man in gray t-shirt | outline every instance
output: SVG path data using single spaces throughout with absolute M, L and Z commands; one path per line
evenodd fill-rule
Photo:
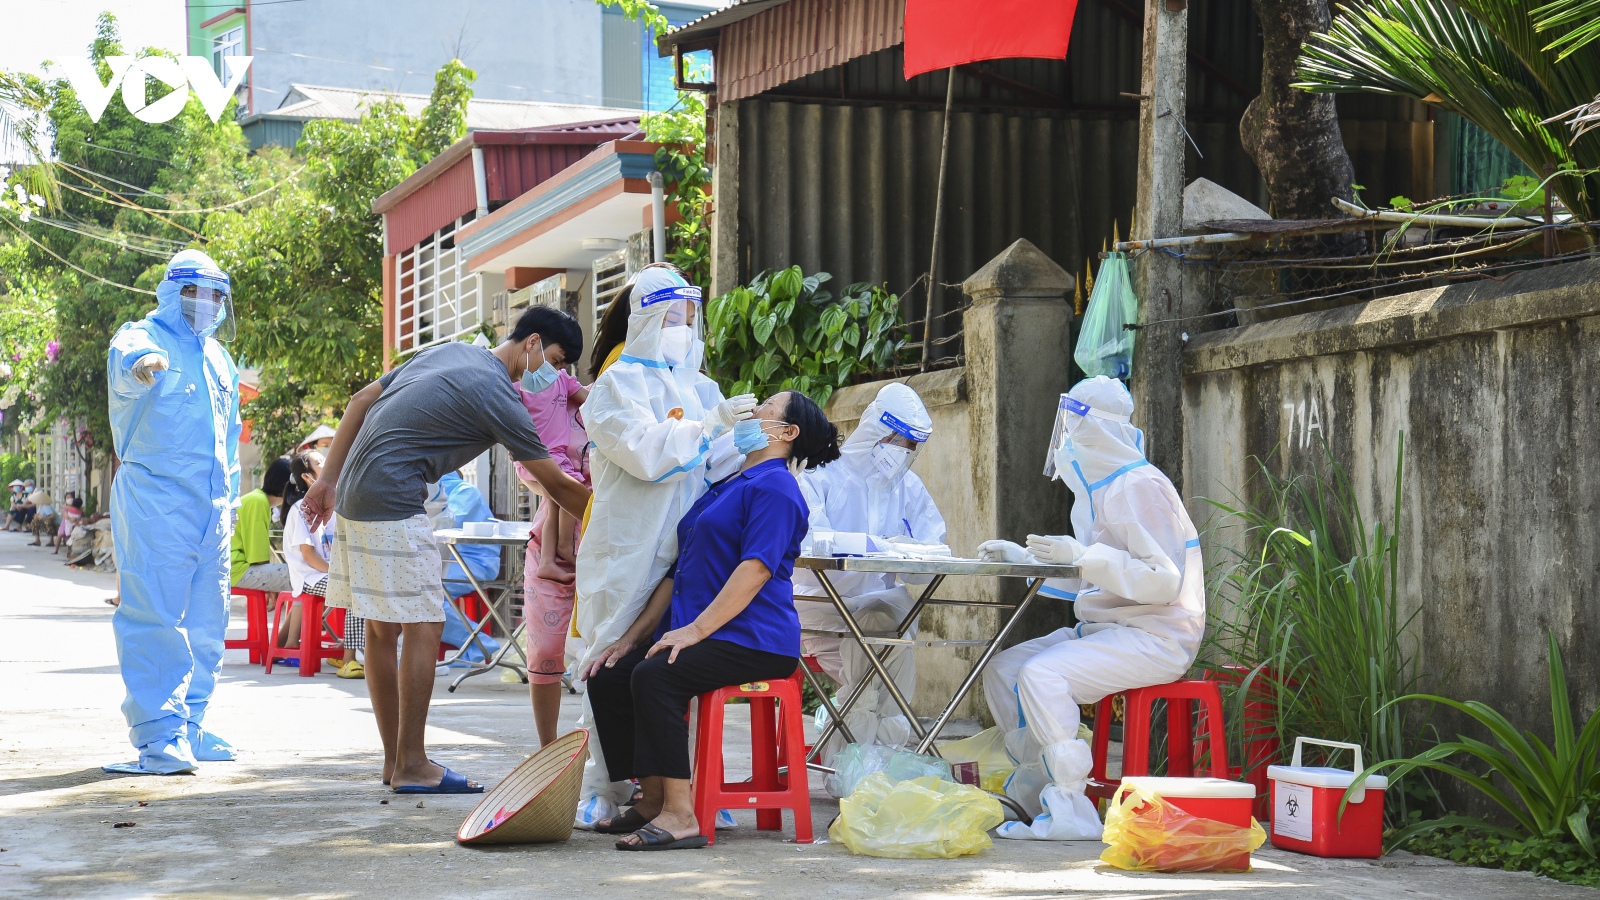
M 523 376 L 582 357 L 582 334 L 575 319 L 553 308 L 535 307 L 522 314 L 507 340 L 491 350 L 456 341 L 429 348 L 357 393 L 349 403 L 319 477 L 302 502 L 313 531 L 338 510 L 327 591 L 328 606 L 347 609 L 367 621 L 366 681 L 385 750 L 384 781 L 403 793 L 477 793 L 483 787 L 428 759 L 423 739 L 444 617 L 441 561 L 424 508 L 427 486 L 499 443 L 538 480 L 552 500 L 575 517 L 582 517 L 590 492 L 551 460 L 518 393 Z

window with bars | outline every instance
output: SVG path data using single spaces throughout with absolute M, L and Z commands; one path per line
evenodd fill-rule
M 599 258 L 591 265 L 594 289 L 594 313 L 590 334 L 599 335 L 599 324 L 612 302 L 620 298 L 626 303 L 623 293 L 631 274 L 627 250 L 623 249 Z
M 455 245 L 454 234 L 475 217 L 468 213 L 400 255 L 397 261 L 397 280 L 395 348 L 402 353 L 411 352 L 476 331 L 487 316 L 481 276 L 469 272 Z

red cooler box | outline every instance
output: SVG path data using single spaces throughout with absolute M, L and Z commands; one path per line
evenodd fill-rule
M 1382 854 L 1383 800 L 1388 778 L 1380 775 L 1369 776 L 1362 791 L 1354 793 L 1341 818 L 1337 813 L 1344 793 L 1363 769 L 1361 749 L 1358 745 L 1299 737 L 1296 742 L 1291 766 L 1269 766 L 1267 775 L 1271 783 L 1273 812 L 1271 842 L 1275 847 L 1328 858 L 1377 858 Z M 1354 761 L 1354 770 L 1302 766 L 1302 748 L 1304 744 L 1351 749 Z
M 1252 784 L 1207 777 L 1175 777 L 1131 776 L 1121 779 L 1118 792 L 1137 786 L 1154 793 L 1184 812 L 1197 817 L 1214 820 L 1242 828 L 1249 828 L 1253 820 L 1252 811 L 1256 790 Z M 1234 868 L 1246 871 L 1250 868 L 1249 853 L 1235 863 Z

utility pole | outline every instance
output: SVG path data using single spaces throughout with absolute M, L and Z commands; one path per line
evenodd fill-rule
M 1137 240 L 1179 236 L 1182 228 L 1182 197 L 1187 136 L 1185 130 L 1188 28 L 1186 0 L 1146 0 L 1144 18 L 1136 206 L 1130 238 Z M 1183 450 L 1181 362 L 1183 323 L 1140 327 L 1135 344 L 1135 355 L 1129 387 L 1135 398 L 1134 422 L 1145 431 L 1145 455 L 1181 489 Z M 1139 303 L 1139 325 L 1191 314 L 1185 303 L 1181 261 L 1163 251 L 1146 251 L 1133 260 L 1132 276 Z

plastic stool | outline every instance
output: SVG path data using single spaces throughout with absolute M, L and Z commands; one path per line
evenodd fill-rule
M 756 809 L 758 830 L 782 830 L 782 809 L 793 810 L 796 844 L 813 843 L 809 788 L 804 764 L 792 765 L 781 775 L 779 769 L 787 762 L 805 760 L 803 719 L 799 671 L 789 678 L 726 687 L 698 696 L 698 719 L 692 785 L 696 818 L 709 845 L 715 842 L 715 820 L 718 809 Z M 746 782 L 725 783 L 722 744 L 725 704 L 735 697 L 747 698 L 750 708 L 753 777 Z
M 267 632 L 267 595 L 263 590 L 232 588 L 230 594 L 230 602 L 232 596 L 243 596 L 247 602 L 247 636 L 242 639 L 225 639 L 225 649 L 245 649 L 249 651 L 249 663 L 259 665 L 271 642 Z
M 1273 671 L 1265 668 L 1257 676 L 1243 705 L 1243 732 L 1245 759 L 1243 766 L 1231 766 L 1229 779 L 1249 782 L 1257 788 L 1254 815 L 1258 820 L 1267 821 L 1272 813 L 1271 785 L 1267 775 L 1268 766 L 1279 762 L 1280 745 L 1274 725 L 1276 704 L 1272 685 Z M 1247 666 L 1223 666 L 1220 671 L 1207 670 L 1204 677 L 1222 685 L 1240 688 L 1252 670 Z M 1212 744 L 1208 737 L 1198 737 L 1195 742 L 1196 753 L 1204 752 Z
M 1108 781 L 1106 774 L 1109 745 L 1112 695 L 1101 700 L 1097 710 L 1094 732 L 1093 760 L 1087 794 L 1098 799 L 1112 799 L 1122 777 L 1148 775 L 1151 714 L 1154 700 L 1167 700 L 1168 748 L 1167 775 L 1173 777 L 1194 777 L 1194 744 L 1191 714 L 1195 702 L 1201 704 L 1201 725 L 1205 728 L 1211 753 L 1211 776 L 1226 780 L 1230 777 L 1226 759 L 1226 741 L 1223 723 L 1221 690 L 1216 682 L 1187 680 L 1125 691 L 1122 695 L 1125 700 L 1124 737 L 1122 770 L 1118 781 Z
M 323 633 L 328 630 L 323 622 L 325 598 L 309 594 L 290 595 L 282 594 L 274 615 L 266 652 L 265 673 L 270 675 L 275 660 L 297 658 L 299 662 L 299 674 L 303 677 L 312 677 L 319 671 L 323 659 L 342 658 L 344 651 L 336 639 L 332 644 L 323 641 Z M 296 603 L 303 605 L 299 648 L 283 648 L 274 646 L 279 624 Z

